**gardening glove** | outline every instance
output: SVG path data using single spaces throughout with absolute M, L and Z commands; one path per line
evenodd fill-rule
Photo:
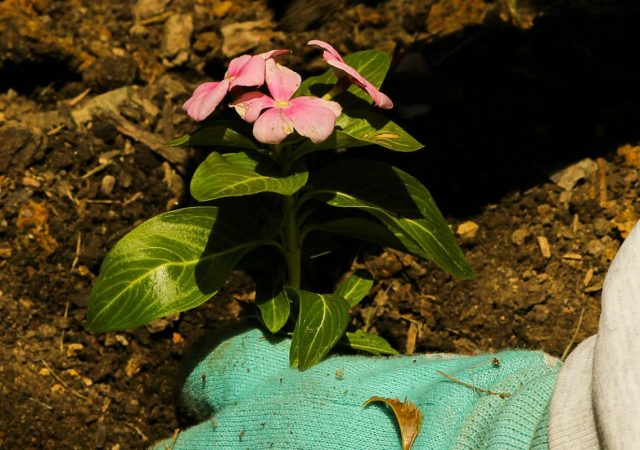
M 258 330 L 247 331 L 222 342 L 193 368 L 182 390 L 183 403 L 202 422 L 156 445 L 157 449 L 385 449 L 403 448 L 393 413 L 381 404 L 361 408 L 369 398 L 376 396 L 413 402 L 425 414 L 422 430 L 415 441 L 413 449 L 596 449 L 600 448 L 627 449 L 637 448 L 640 441 L 640 263 L 640 228 L 636 225 L 613 262 L 604 284 L 599 333 L 580 344 L 562 367 L 557 360 L 541 352 L 529 351 L 511 351 L 467 357 L 442 354 L 390 357 L 332 356 L 303 373 L 288 367 L 289 339 L 275 340 Z
M 203 422 L 159 444 L 155 448 L 190 449 L 401 449 L 401 439 L 392 413 L 382 404 L 373 404 L 364 409 L 362 404 L 374 396 L 411 401 L 424 413 L 424 424 L 413 449 L 481 448 L 522 449 L 546 449 L 548 405 L 560 366 L 559 361 L 540 352 L 512 351 L 469 357 L 441 354 L 398 357 L 332 356 L 304 372 L 289 368 L 289 339 L 274 340 L 255 328 L 224 341 L 195 366 L 185 383 L 182 394 L 186 407 Z

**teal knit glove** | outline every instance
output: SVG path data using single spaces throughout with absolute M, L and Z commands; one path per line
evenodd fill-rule
M 540 352 L 528 351 L 512 351 L 468 357 L 441 354 L 393 357 L 333 356 L 304 372 L 289 368 L 289 339 L 274 340 L 255 328 L 222 342 L 192 370 L 184 386 L 182 394 L 185 406 L 203 422 L 155 445 L 155 449 L 191 450 L 204 449 L 401 449 L 401 441 L 394 416 L 383 404 L 375 403 L 362 410 L 362 404 L 372 396 L 407 399 L 417 405 L 424 414 L 424 423 L 412 449 L 548 449 L 547 427 L 549 403 L 560 365 L 558 361 Z M 438 371 L 478 388 L 511 394 L 505 398 L 485 393 L 446 378 Z

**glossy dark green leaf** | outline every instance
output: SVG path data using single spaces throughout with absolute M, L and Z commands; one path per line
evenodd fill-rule
M 347 64 L 357 70 L 360 74 L 377 88 L 380 88 L 390 66 L 390 59 L 386 53 L 374 50 L 365 50 L 346 55 L 344 58 Z M 295 96 L 311 95 L 322 96 L 328 92 L 335 84 L 337 80 L 334 70 L 330 68 L 323 74 L 305 79 L 298 90 Z M 355 85 L 351 85 L 346 92 L 337 96 L 334 100 L 338 101 L 343 107 L 348 108 L 355 104 L 360 104 L 360 106 L 372 103 L 372 100 L 366 92 Z
M 403 251 L 407 251 L 398 238 L 386 227 L 374 219 L 370 219 L 358 217 L 345 217 L 326 222 L 315 224 L 311 229 L 312 232 L 318 230 L 363 240 L 385 247 L 389 247 Z
M 343 298 L 348 302 L 350 307 L 353 307 L 359 303 L 369 292 L 373 285 L 373 277 L 367 270 L 360 269 L 349 275 L 347 279 L 343 281 L 335 292 L 335 294 Z
M 258 147 L 252 139 L 247 137 L 251 135 L 251 128 L 237 121 L 231 121 L 219 120 L 209 125 L 203 126 L 190 135 L 184 135 L 166 143 L 167 146 L 181 146 L 185 145 L 194 146 L 216 146 L 237 147 L 256 150 Z
M 286 323 L 290 314 L 290 301 L 287 292 L 280 283 L 275 283 L 265 279 L 258 282 L 256 297 L 256 304 L 260 310 L 261 316 L 267 328 L 273 333 L 278 332 Z
M 238 260 L 248 251 L 269 241 L 261 239 L 252 221 L 247 221 L 244 215 L 214 207 L 193 207 L 161 214 L 143 223 L 120 240 L 107 255 L 101 267 L 100 274 L 92 291 L 88 311 L 88 324 L 90 329 L 98 332 L 136 327 L 166 315 L 190 309 L 211 298 L 222 286 Z
M 343 160 L 326 167 L 316 176 L 310 189 L 311 195 L 333 206 L 343 208 L 355 208 L 368 213 L 376 218 L 398 239 L 408 252 L 432 260 L 442 268 L 458 278 L 465 279 L 473 278 L 473 273 L 468 263 L 443 217 L 427 189 L 417 180 L 401 170 L 383 163 L 363 160 Z
M 243 196 L 266 192 L 290 195 L 296 192 L 306 184 L 308 175 L 304 162 L 297 162 L 289 175 L 280 175 L 281 168 L 270 157 L 253 152 L 249 153 L 245 152 L 231 153 L 222 155 L 214 151 L 207 158 L 196 170 L 191 182 L 191 193 L 197 201 L 207 201 L 220 198 Z
M 290 351 L 290 363 L 291 367 L 305 370 L 319 362 L 330 351 L 345 332 L 349 318 L 349 305 L 346 300 L 338 296 L 330 294 L 318 294 L 297 289 L 288 288 L 289 294 L 293 301 L 297 302 L 299 310 L 299 315 L 294 329 Z
M 412 152 L 420 149 L 424 146 L 398 125 L 385 117 L 373 111 L 353 111 L 342 113 L 338 118 L 336 124 L 337 128 L 326 140 L 317 145 L 309 141 L 305 141 L 296 148 L 296 155 L 300 156 L 313 151 L 331 149 L 342 149 L 358 147 L 369 145 L 375 145 L 399 152 Z
M 355 333 L 348 332 L 344 335 L 349 346 L 354 349 L 367 352 L 377 356 L 384 355 L 397 355 L 400 353 L 392 347 L 385 339 L 379 336 L 368 333 L 358 329 Z

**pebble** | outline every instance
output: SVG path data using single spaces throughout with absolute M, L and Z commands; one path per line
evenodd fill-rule
M 189 60 L 190 54 L 191 37 L 193 32 L 193 20 L 191 15 L 187 14 L 174 14 L 169 18 L 165 24 L 162 46 L 163 64 L 167 67 L 172 67 L 179 66 L 185 63 Z
M 475 238 L 476 235 L 479 228 L 478 224 L 472 221 L 466 221 L 458 226 L 456 230 L 457 234 L 464 238 L 471 239 Z
M 605 236 L 608 232 L 610 228 L 610 224 L 609 221 L 604 218 L 600 217 L 594 219 L 593 223 L 594 231 L 596 235 L 596 236 L 601 237 Z
M 43 324 L 39 326 L 38 330 L 38 334 L 42 337 L 46 338 L 50 338 L 56 335 L 57 331 L 56 327 L 53 326 L 49 324 Z
M 530 235 L 529 230 L 525 227 L 516 230 L 512 233 L 511 238 L 512 243 L 519 246 L 524 244 L 526 240 L 526 238 Z
M 597 257 L 603 254 L 605 247 L 603 243 L 600 240 L 594 239 L 588 242 L 585 248 L 587 253 L 593 256 Z
M 100 189 L 102 193 L 106 195 L 110 195 L 112 192 L 114 188 L 116 180 L 114 176 L 112 175 L 105 175 L 102 179 Z
M 164 11 L 166 7 L 170 0 L 138 0 L 133 7 L 133 14 L 136 20 L 140 20 L 145 19 L 159 15 Z

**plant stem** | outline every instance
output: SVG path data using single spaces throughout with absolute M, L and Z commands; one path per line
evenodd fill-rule
M 285 257 L 287 261 L 288 273 L 288 285 L 294 288 L 300 288 L 301 280 L 301 247 L 300 238 L 297 226 L 297 211 L 294 195 L 284 197 L 283 211 L 284 213 L 284 246 L 286 250 Z

